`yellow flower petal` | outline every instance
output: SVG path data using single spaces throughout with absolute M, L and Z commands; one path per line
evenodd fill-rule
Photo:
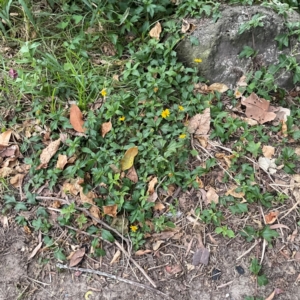
M 195 58 L 194 61 L 196 63 L 201 63 L 202 61 L 202 59 L 200 58 Z
M 166 110 L 163 110 L 161 114 L 162 118 L 167 118 L 170 114 L 170 113 L 169 109 L 164 109 Z
M 132 232 L 136 232 L 138 230 L 138 226 L 135 225 L 131 225 L 130 228 Z
M 186 134 L 182 134 L 178 136 L 180 137 L 178 138 L 182 139 L 186 138 Z
M 180 105 L 179 107 L 178 105 L 178 109 L 181 111 L 184 111 L 184 107 Z
M 102 89 L 102 91 L 100 92 L 103 97 L 105 97 L 107 94 L 106 89 Z
M 121 116 L 123 117 L 119 117 L 119 121 L 124 121 L 125 120 L 125 116 Z

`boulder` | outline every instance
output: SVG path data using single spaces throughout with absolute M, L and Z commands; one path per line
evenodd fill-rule
M 281 53 L 288 55 L 295 53 L 299 53 L 300 48 L 296 38 L 290 39 L 289 47 L 284 47 L 281 51 L 275 38 L 279 35 L 288 32 L 283 16 L 279 15 L 271 9 L 260 6 L 226 6 L 221 12 L 222 16 L 215 22 L 210 18 L 192 19 L 186 20 L 195 26 L 195 30 L 178 44 L 177 53 L 179 60 L 189 67 L 197 67 L 201 76 L 213 83 L 217 82 L 226 84 L 232 89 L 235 85 L 236 81 L 244 74 L 252 70 L 256 70 L 263 66 L 277 65 L 279 61 L 278 58 Z M 279 87 L 289 89 L 293 87 L 293 74 L 289 71 L 284 70 L 275 75 L 276 83 Z M 240 34 L 238 33 L 240 26 L 244 23 L 250 21 L 255 14 L 260 14 L 265 17 L 261 20 L 264 26 L 249 29 Z M 249 46 L 259 53 L 254 59 L 250 58 L 239 58 L 239 55 L 245 46 Z M 300 22 L 300 15 L 295 12 L 288 14 L 288 22 Z M 192 45 L 190 36 L 198 39 L 199 45 Z M 201 58 L 203 62 L 198 64 L 194 62 L 194 58 Z M 300 62 L 300 55 L 296 56 L 296 60 Z

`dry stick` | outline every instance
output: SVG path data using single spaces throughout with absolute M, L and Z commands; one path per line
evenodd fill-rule
M 69 267 L 65 265 L 58 263 L 57 262 L 56 266 L 61 269 L 66 269 L 83 272 L 88 273 L 95 274 L 113 279 L 124 282 L 129 284 L 134 285 L 141 288 L 149 290 L 158 294 L 166 297 L 170 299 L 172 299 L 169 295 L 165 294 L 162 292 L 149 286 L 130 280 L 114 275 L 110 274 L 100 271 L 89 269 L 79 268 L 73 267 Z
M 294 210 L 295 210 L 300 203 L 300 198 L 293 206 L 293 207 L 288 210 L 288 211 L 284 216 L 280 217 L 280 220 L 284 218 Z
M 134 260 L 133 260 L 127 252 L 122 245 L 120 245 L 115 239 L 114 243 L 125 255 L 139 270 L 151 284 L 155 289 L 157 287 L 153 280 L 149 277 L 139 264 Z M 89 217 L 105 227 L 115 233 L 124 240 L 126 241 L 128 248 L 129 246 L 129 242 L 126 238 L 113 228 L 101 220 L 91 215 L 89 211 L 83 208 L 80 208 L 76 206 L 75 209 L 76 209 L 83 212 L 89 216 Z M 65 203 L 68 202 L 64 199 L 63 199 L 56 197 L 41 197 L 39 196 L 35 198 L 38 200 L 57 200 L 61 201 Z
M 251 250 L 260 242 L 260 238 L 259 240 L 255 242 L 256 243 L 249 248 L 249 249 L 236 259 L 237 260 L 241 259 L 243 257 L 250 252 L 251 252 Z

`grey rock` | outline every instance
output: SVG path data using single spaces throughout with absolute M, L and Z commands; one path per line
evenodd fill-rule
M 226 84 L 232 89 L 235 85 L 236 81 L 244 74 L 252 70 L 256 70 L 262 66 L 267 66 L 279 64 L 278 56 L 282 53 L 288 55 L 299 53 L 300 45 L 295 38 L 290 39 L 289 47 L 286 47 L 280 50 L 275 37 L 288 31 L 285 25 L 284 18 L 269 8 L 258 6 L 234 6 L 230 7 L 225 7 L 222 11 L 222 17 L 216 22 L 209 18 L 191 19 L 188 21 L 196 25 L 196 30 L 190 35 L 198 39 L 199 45 L 193 47 L 188 36 L 177 46 L 177 53 L 179 60 L 189 67 L 198 67 L 200 75 L 207 79 L 212 83 L 217 82 Z M 293 73 L 285 70 L 275 74 L 276 83 L 279 87 L 289 89 L 293 87 Z M 237 33 L 242 24 L 250 20 L 254 15 L 259 13 L 265 16 L 263 20 L 264 26 L 251 29 L 240 34 Z M 240 59 L 239 56 L 244 46 L 248 46 L 259 52 L 255 59 L 247 58 Z M 300 22 L 300 15 L 295 12 L 289 14 L 288 22 Z M 193 58 L 202 58 L 202 63 L 196 65 Z M 297 61 L 300 61 L 300 56 L 295 55 Z

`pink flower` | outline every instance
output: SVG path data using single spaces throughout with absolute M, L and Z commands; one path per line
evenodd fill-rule
M 9 73 L 8 73 L 11 78 L 15 79 L 19 76 L 18 75 L 17 71 L 11 68 L 9 71 Z

